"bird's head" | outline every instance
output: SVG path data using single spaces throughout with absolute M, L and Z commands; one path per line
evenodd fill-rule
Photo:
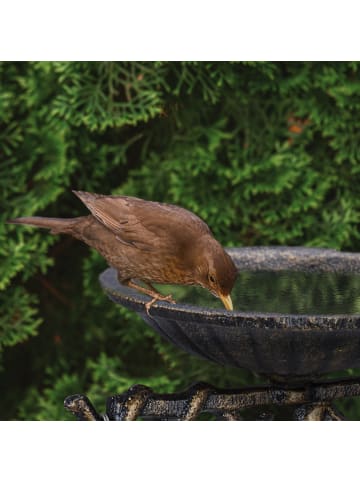
M 215 296 L 221 299 L 226 309 L 233 310 L 233 306 L 230 294 L 234 285 L 237 275 L 237 270 L 230 256 L 224 250 L 220 244 L 213 237 L 207 237 L 203 240 L 201 254 L 199 255 L 200 261 L 197 265 L 197 283 L 209 291 Z

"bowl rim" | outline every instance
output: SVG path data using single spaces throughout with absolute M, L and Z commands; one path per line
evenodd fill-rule
M 350 330 L 360 330 L 360 314 L 295 314 L 289 313 L 228 311 L 223 308 L 206 308 L 195 305 L 183 303 L 170 304 L 163 301 L 157 301 L 151 307 L 150 314 L 156 317 L 173 319 L 179 322 L 183 321 L 187 323 L 201 323 L 257 329 L 282 329 L 327 331 Z M 360 253 L 350 253 L 324 248 L 290 247 L 236 247 L 227 249 L 239 269 L 243 267 L 250 271 L 262 270 L 280 271 L 284 269 L 324 272 L 360 273 Z M 133 289 L 120 284 L 117 279 L 117 271 L 113 268 L 109 268 L 102 272 L 99 278 L 102 287 L 105 292 L 112 300 L 135 310 L 143 316 L 147 316 L 145 306 L 149 298 L 137 292 Z M 328 263 L 314 269 L 314 263 L 322 262 L 326 259 Z M 253 262 L 255 258 L 259 261 L 253 265 L 253 269 L 249 269 L 249 263 Z

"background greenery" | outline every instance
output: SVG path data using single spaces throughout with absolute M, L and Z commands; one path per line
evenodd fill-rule
M 360 251 L 360 161 L 360 89 L 359 62 L 240 62 L 234 63 L 198 62 L 40 62 L 4 63 L 0 64 L 0 182 L 1 210 L 0 237 L 1 277 L 0 281 L 1 419 L 73 419 L 63 408 L 63 397 L 75 393 L 86 393 L 103 412 L 106 396 L 126 390 L 132 383 L 143 383 L 163 393 L 184 388 L 194 381 L 203 380 L 223 387 L 259 381 L 253 373 L 220 367 L 187 355 L 163 340 L 131 312 L 111 303 L 100 290 L 98 275 L 106 266 L 105 261 L 95 252 L 66 236 L 52 236 L 45 231 L 4 225 L 6 218 L 32 214 L 65 217 L 87 214 L 84 206 L 71 194 L 71 189 L 131 195 L 179 204 L 194 211 L 206 220 L 219 240 L 227 246 L 276 245 L 308 245 Z M 360 419 L 360 405 L 353 400 L 343 404 L 348 416 Z

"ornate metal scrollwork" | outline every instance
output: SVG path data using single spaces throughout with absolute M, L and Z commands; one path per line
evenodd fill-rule
M 107 401 L 106 414 L 102 415 L 97 412 L 87 397 L 83 395 L 73 395 L 65 399 L 64 406 L 80 420 L 103 420 L 126 421 L 141 419 L 164 420 L 196 420 L 200 414 L 205 412 L 213 414 L 219 420 L 241 420 L 241 410 L 258 407 L 266 407 L 266 411 L 261 414 L 258 419 L 265 420 L 271 420 L 275 418 L 271 407 L 294 407 L 292 418 L 296 420 L 343 420 L 344 418 L 332 405 L 333 400 L 345 397 L 360 396 L 360 378 L 350 378 L 341 380 L 312 383 L 301 387 L 268 386 L 252 387 L 236 389 L 218 389 L 205 383 L 197 383 L 191 386 L 185 391 L 172 394 L 161 394 L 153 392 L 150 388 L 143 385 L 133 385 L 129 390 L 122 394 L 109 397 Z

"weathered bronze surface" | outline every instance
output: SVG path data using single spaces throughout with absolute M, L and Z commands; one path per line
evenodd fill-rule
M 88 399 L 82 395 L 74 395 L 65 399 L 65 407 L 70 411 L 80 420 L 105 420 L 124 421 L 135 420 L 139 418 L 165 420 L 195 420 L 204 412 L 216 415 L 218 419 L 229 420 L 241 420 L 241 410 L 249 408 L 274 406 L 283 407 L 290 406 L 294 407 L 292 419 L 297 420 L 342 420 L 343 416 L 332 407 L 333 400 L 345 397 L 360 396 L 360 378 L 350 378 L 348 379 L 318 383 L 310 383 L 302 387 L 288 388 L 277 386 L 267 386 L 237 389 L 219 389 L 204 383 L 198 383 L 192 386 L 187 391 L 171 394 L 161 394 L 155 393 L 148 387 L 141 385 L 134 385 L 125 393 L 108 398 L 105 416 L 98 414 Z M 272 419 L 271 407 L 261 419 Z
M 309 380 L 315 379 L 322 374 L 345 369 L 360 367 L 360 313 L 355 315 L 303 315 L 243 312 L 237 311 L 229 312 L 222 309 L 210 309 L 178 303 L 174 305 L 162 302 L 154 303 L 149 314 L 144 307 L 148 299 L 135 291 L 118 284 L 115 270 L 107 269 L 99 278 L 107 295 L 114 301 L 136 311 L 151 326 L 165 338 L 187 352 L 223 365 L 245 368 L 270 377 L 284 380 L 298 378 Z M 239 270 L 278 270 L 327 271 L 360 273 L 360 253 L 342 253 L 334 250 L 302 248 L 264 248 L 235 248 L 227 250 Z

